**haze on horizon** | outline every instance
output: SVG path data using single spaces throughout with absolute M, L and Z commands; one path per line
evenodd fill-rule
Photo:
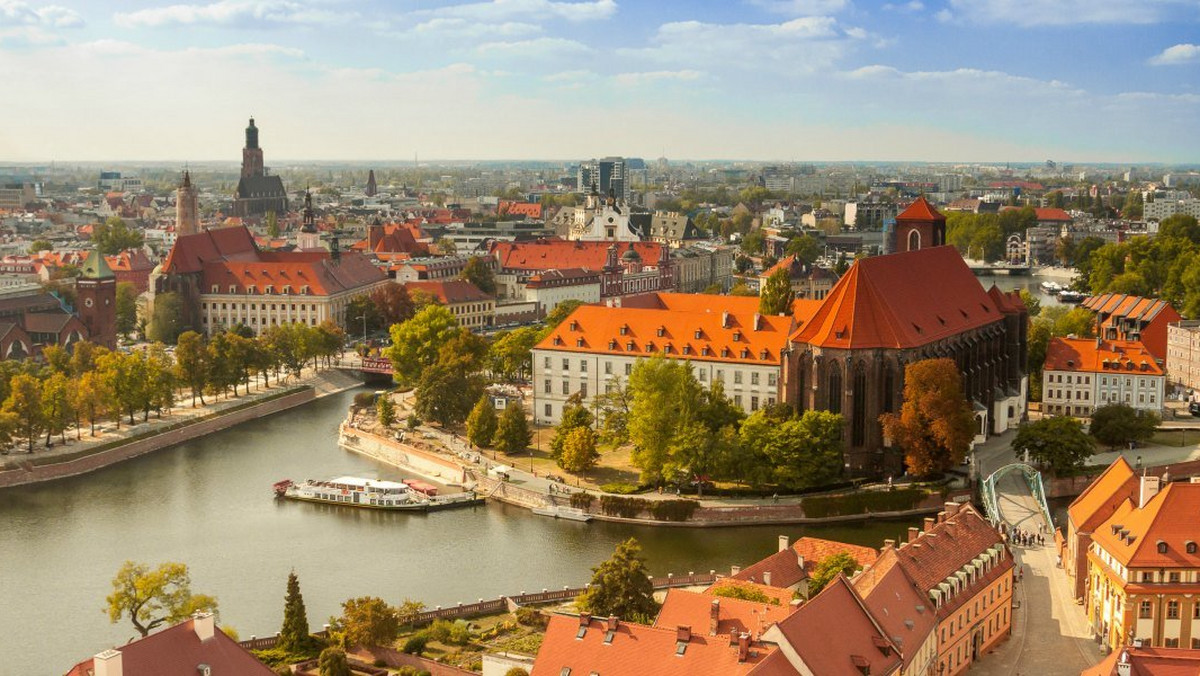
M 0 0 L 0 71 L 7 85 L 0 137 L 0 162 L 95 161 L 239 161 L 246 118 L 255 115 L 268 165 L 301 161 L 530 160 L 612 155 L 790 161 L 1038 162 L 1195 163 L 1200 142 L 1200 7 L 1192 0 L 746 0 L 726 3 L 638 2 L 631 0 L 484 0 L 472 2 L 357 0 L 224 0 L 193 2 Z

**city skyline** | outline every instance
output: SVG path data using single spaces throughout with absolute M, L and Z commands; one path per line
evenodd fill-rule
M 918 0 L 886 3 L 843 0 L 760 0 L 704 6 L 673 2 L 510 0 L 452 3 L 327 0 L 227 0 L 170 5 L 129 0 L 100 7 L 79 1 L 0 0 L 0 52 L 10 95 L 0 161 L 211 161 L 237 158 L 247 116 L 258 118 L 268 165 L 282 161 L 399 160 L 415 156 L 450 160 L 582 159 L 607 155 L 774 161 L 950 161 L 1196 162 L 1187 152 L 1200 142 L 1200 45 L 1194 44 L 1200 13 L 1192 3 L 1175 1 Z

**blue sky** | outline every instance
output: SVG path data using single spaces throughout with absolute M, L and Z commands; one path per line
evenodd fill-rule
M 291 159 L 573 159 L 614 154 L 682 159 L 1003 161 L 1200 163 L 1200 3 L 1196 0 L 711 0 L 636 2 L 632 0 L 392 0 L 200 0 L 193 2 L 0 0 L 0 76 L 7 100 L 0 110 L 0 160 L 238 160 L 245 118 L 256 115 L 269 165 Z

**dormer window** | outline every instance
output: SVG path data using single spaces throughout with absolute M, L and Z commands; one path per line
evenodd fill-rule
M 585 343 L 584 339 L 582 337 L 578 337 L 576 343 L 577 347 L 584 347 L 584 343 Z
M 1166 542 L 1160 540 L 1156 542 L 1157 546 L 1157 552 L 1160 554 L 1166 554 L 1168 550 L 1168 546 Z
M 690 345 L 685 345 L 682 349 L 682 353 L 685 355 L 689 355 L 692 353 L 692 349 Z
M 1185 549 L 1186 553 L 1191 554 L 1197 553 L 1197 543 L 1189 540 L 1185 544 Z
M 736 342 L 741 340 L 741 332 L 739 331 L 735 331 L 734 330 L 732 339 Z
M 763 349 L 760 353 L 760 359 L 763 360 L 767 360 L 769 357 L 769 353 L 767 349 Z
M 664 353 L 667 354 L 671 354 L 673 349 L 673 347 L 671 343 L 667 343 L 664 347 Z
M 740 353 L 740 358 L 745 359 L 749 358 L 750 356 L 750 350 L 747 348 L 743 348 Z
M 573 331 L 577 331 L 579 327 L 579 325 L 577 321 L 576 320 L 572 320 L 569 325 L 569 330 Z
M 649 353 L 654 351 L 654 344 L 651 340 L 651 342 L 648 342 L 645 346 L 645 352 Z
M 708 356 L 711 354 L 711 350 L 709 346 L 705 345 L 701 350 L 701 354 L 704 356 Z
M 612 350 L 616 350 L 618 345 L 617 341 L 614 339 L 610 339 L 608 349 Z
M 697 341 L 698 340 L 702 338 L 703 333 L 701 329 L 696 329 L 694 332 L 694 337 Z
M 655 334 L 659 337 L 663 337 L 665 334 L 665 326 L 659 326 Z
M 730 351 L 727 347 L 723 347 L 721 352 L 721 356 L 724 357 L 728 357 L 730 353 Z
M 232 294 L 236 294 L 237 292 L 237 286 L 235 285 L 230 285 L 229 288 L 229 293 Z
M 619 331 L 620 335 L 628 335 L 629 331 L 629 328 L 627 324 L 625 324 L 620 327 Z
M 633 341 L 628 341 L 626 345 L 626 350 L 631 351 L 635 350 L 635 345 Z
M 212 284 L 212 293 L 214 294 L 218 294 L 219 292 L 219 285 L 214 284 L 213 286 Z
M 563 342 L 561 338 L 561 337 L 556 335 L 553 339 L 553 344 L 557 346 L 557 345 L 561 345 Z

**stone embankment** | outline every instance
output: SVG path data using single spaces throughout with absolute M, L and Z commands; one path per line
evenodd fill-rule
M 348 450 L 360 453 L 419 475 L 448 485 L 463 486 L 467 480 L 465 467 L 444 455 L 431 450 L 429 445 L 417 440 L 406 441 L 374 434 L 354 427 L 352 423 L 345 422 L 340 426 L 339 445 Z

